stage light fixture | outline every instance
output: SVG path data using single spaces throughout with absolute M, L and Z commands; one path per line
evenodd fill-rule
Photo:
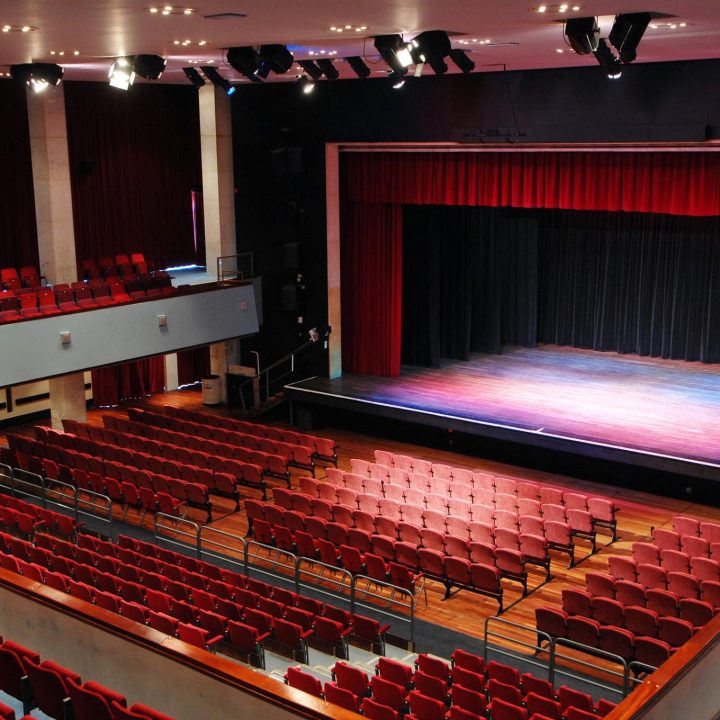
M 595 52 L 598 47 L 598 38 L 599 30 L 595 16 L 584 18 L 573 18 L 566 20 L 564 29 L 565 35 L 573 50 L 580 55 L 589 54 Z
M 331 59 L 324 58 L 317 61 L 317 65 L 324 76 L 329 80 L 336 80 L 339 76 L 339 74 L 333 63 Z
M 397 90 L 403 87 L 405 83 L 405 76 L 407 72 L 407 68 L 404 68 L 403 71 L 391 71 L 388 73 L 388 77 L 392 85 L 392 88 Z
M 374 40 L 374 45 L 387 65 L 394 71 L 403 74 L 407 72 L 407 68 L 413 63 L 412 57 L 408 48 L 408 45 L 399 34 L 386 35 L 376 36 Z
M 202 66 L 201 69 L 210 82 L 215 86 L 221 89 L 229 96 L 233 95 L 237 89 L 228 81 L 220 75 L 216 68 L 209 66 Z
M 113 87 L 126 91 L 132 86 L 135 80 L 135 72 L 133 71 L 131 59 L 126 57 L 122 57 L 116 59 L 112 64 L 109 71 L 109 84 Z
M 598 62 L 607 73 L 608 78 L 612 79 L 616 79 L 620 78 L 622 71 L 621 62 L 611 50 L 604 39 L 601 39 L 594 54 Z
M 448 68 L 443 59 L 451 53 L 451 44 L 447 32 L 440 30 L 425 31 L 416 36 L 408 45 L 409 50 L 415 64 L 422 63 L 428 63 L 436 74 L 444 74 Z
M 167 64 L 167 60 L 158 55 L 146 54 L 139 54 L 130 59 L 133 71 L 138 75 L 148 80 L 156 80 L 160 78 Z
M 23 83 L 35 93 L 42 93 L 49 87 L 58 85 L 62 79 L 65 70 L 60 65 L 48 63 L 27 63 L 21 64 L 11 65 L 10 74 L 13 79 Z
M 313 81 L 317 81 L 322 77 L 323 73 L 319 66 L 315 62 L 311 60 L 301 60 L 297 63 L 303 70 Z
M 261 45 L 259 52 L 260 57 L 266 62 L 271 70 L 277 74 L 284 74 L 292 67 L 293 61 L 293 56 L 286 46 L 277 44 Z
M 316 82 L 308 77 L 303 75 L 298 78 L 297 83 L 301 90 L 305 94 L 311 94 L 315 89 Z
M 352 69 L 356 74 L 359 78 L 364 79 L 368 77 L 371 73 L 370 69 L 365 63 L 361 57 L 357 56 L 347 57 L 346 60 Z
M 617 50 L 622 63 L 629 63 L 637 58 L 637 48 L 652 18 L 651 14 L 647 12 L 617 14 L 608 38 L 610 42 Z
M 465 51 L 458 49 L 451 49 L 449 54 L 456 66 L 464 73 L 472 72 L 475 68 L 475 62 L 469 57 Z
M 258 74 L 260 70 L 262 62 L 259 54 L 253 47 L 247 46 L 245 47 L 237 47 L 228 49 L 226 58 L 229 65 L 237 71 L 249 79 L 254 82 L 261 82 L 263 78 Z M 267 65 L 264 65 L 268 71 Z
M 205 81 L 197 70 L 196 68 L 187 67 L 182 69 L 186 76 L 195 87 L 201 87 L 205 85 Z

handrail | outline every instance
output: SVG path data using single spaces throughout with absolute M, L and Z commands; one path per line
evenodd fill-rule
M 200 528 L 198 539 L 198 544 L 199 558 L 204 560 L 206 557 L 237 565 L 242 568 L 245 573 L 247 569 L 246 560 L 246 540 L 240 536 L 212 527 L 205 525 Z M 222 554 L 209 548 L 208 545 L 226 549 L 231 552 L 240 554 L 241 559 L 237 560 L 226 554 Z M 239 543 L 240 547 L 236 548 L 218 541 L 212 540 L 212 536 L 218 536 L 221 538 L 229 538 Z M 204 537 L 210 535 L 209 539 Z
M 182 547 L 186 549 L 193 547 L 195 555 L 199 560 L 200 556 L 200 527 L 197 523 L 172 515 L 161 512 L 156 512 L 153 519 L 154 525 L 154 535 L 157 546 L 161 544 L 161 541 L 171 546 Z M 169 531 L 178 536 L 192 539 L 192 543 L 179 541 L 173 538 L 165 536 L 161 534 L 162 530 Z M 185 531 L 180 529 L 181 524 L 187 528 Z M 175 528 L 165 524 L 166 520 Z M 193 532 L 188 531 L 191 528 Z
M 227 273 L 234 275 L 236 279 L 244 279 L 245 273 L 239 269 L 240 265 L 239 259 L 244 257 L 249 258 L 249 277 L 254 277 L 254 252 L 244 252 L 223 256 L 218 256 L 216 261 L 217 281 L 220 286 L 225 282 L 226 276 L 224 265 L 231 259 L 235 259 L 235 271 L 231 270 Z

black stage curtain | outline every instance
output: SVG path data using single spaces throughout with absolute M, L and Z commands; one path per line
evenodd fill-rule
M 503 344 L 535 345 L 536 341 L 537 255 L 537 218 L 530 214 L 484 208 L 432 206 L 405 206 L 404 220 L 403 277 L 403 363 L 437 367 L 442 357 L 465 360 L 473 352 L 500 352 Z
M 4 138 L 0 146 L 0 196 L 2 200 L 2 211 L 0 215 L 0 268 L 19 267 L 26 265 L 39 266 L 32 166 L 25 86 L 13 80 L 0 80 L 0 137 Z
M 406 364 L 437 366 L 441 358 L 466 359 L 471 352 L 500 352 L 504 344 L 532 346 L 538 342 L 688 360 L 720 362 L 720 339 L 714 330 L 720 321 L 720 219 L 648 214 L 430 206 L 404 206 L 403 323 L 402 358 Z

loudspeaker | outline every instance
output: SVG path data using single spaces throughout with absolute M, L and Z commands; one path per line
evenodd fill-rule
M 283 175 L 288 173 L 297 174 L 304 172 L 302 148 L 296 147 L 283 147 L 270 150 L 272 168 L 275 173 L 279 175 Z
M 284 267 L 285 269 L 294 270 L 299 268 L 299 247 L 298 243 L 286 243 L 283 247 L 283 253 Z
M 284 311 L 297 311 L 297 289 L 295 285 L 291 284 L 288 284 L 282 287 L 282 306 Z

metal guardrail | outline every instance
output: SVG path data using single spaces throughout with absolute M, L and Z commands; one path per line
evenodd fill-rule
M 5 465 L 0 465 L 0 485 L 8 488 L 13 495 L 39 500 L 44 508 L 51 506 L 70 512 L 76 521 L 89 518 L 105 527 L 105 534 L 109 537 L 113 537 L 112 501 L 108 496 L 83 489 L 79 489 L 74 486 L 55 479 L 45 478 L 35 473 Z
M 216 263 L 217 267 L 217 281 L 221 286 L 227 279 L 244 279 L 244 277 L 254 277 L 254 254 L 251 252 L 247 252 L 224 256 L 219 256 Z
M 637 678 L 637 672 L 652 672 L 658 668 L 634 661 L 629 663 L 618 655 L 594 648 L 563 638 L 553 638 L 548 634 L 533 628 L 498 617 L 486 618 L 484 636 L 485 646 L 484 657 L 487 662 L 489 652 L 508 657 L 517 657 L 516 653 L 494 644 L 490 650 L 490 638 L 501 639 L 533 652 L 531 656 L 523 652 L 522 661 L 547 671 L 547 679 L 555 685 L 557 676 L 567 677 L 598 688 L 605 693 L 609 692 L 624 698 L 642 681 Z M 569 655 L 562 652 L 563 647 L 583 654 L 608 661 L 614 665 L 619 666 L 620 670 L 600 666 L 595 662 L 578 658 L 577 654 Z M 583 674 L 568 669 L 567 663 L 591 670 L 593 675 Z M 531 633 L 536 642 L 524 641 L 518 637 L 518 631 Z M 598 672 L 615 680 L 614 683 L 604 682 L 597 678 Z M 538 655 L 547 653 L 547 663 L 538 659 Z M 513 629 L 516 634 L 508 634 L 509 629 Z M 503 633 L 497 626 L 508 629 Z
M 247 574 L 246 547 L 247 543 L 244 538 L 209 526 L 201 526 L 198 538 L 198 556 L 201 560 L 212 561 L 221 561 L 225 563 L 230 563 L 240 568 L 243 573 Z
M 200 558 L 199 547 L 200 526 L 196 523 L 170 514 L 159 512 L 154 514 L 154 531 L 155 541 L 158 546 L 180 547 L 186 549 L 190 546 L 194 548 L 195 556 Z

